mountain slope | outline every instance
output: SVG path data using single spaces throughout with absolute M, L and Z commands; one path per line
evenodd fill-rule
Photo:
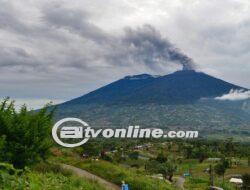
M 142 75 L 130 76 L 124 77 L 124 78 L 107 85 L 98 89 L 78 98 L 72 100 L 68 102 L 65 103 L 70 104 L 93 104 L 91 103 L 100 104 L 107 104 L 107 103 L 111 104 L 120 100 L 124 97 L 125 97 L 130 93 L 154 81 L 155 77 L 147 74 L 140 74 Z
M 72 100 L 66 103 L 69 104 L 110 104 L 108 105 L 121 104 L 131 105 L 140 104 L 147 104 L 151 103 L 160 104 L 180 104 L 191 103 L 197 101 L 202 98 L 213 98 L 228 93 L 232 89 L 244 89 L 244 88 L 231 84 L 219 79 L 215 78 L 203 73 L 190 70 L 185 71 L 178 71 L 174 73 L 167 75 L 159 77 L 149 75 L 145 74 L 126 77 L 78 98 Z
M 221 133 L 236 134 L 250 136 L 249 130 L 250 122 L 250 100 L 234 101 L 221 101 L 213 98 L 226 94 L 232 89 L 246 89 L 229 83 L 200 72 L 190 71 L 178 71 L 164 76 L 153 76 L 145 74 L 132 76 L 128 76 L 80 97 L 64 103 L 57 106 L 56 119 L 60 119 L 66 117 L 77 117 L 82 119 L 87 122 L 92 126 L 99 127 L 122 127 L 130 125 L 139 125 L 143 127 L 156 127 L 174 130 L 175 129 L 189 130 L 192 129 L 199 130 L 201 134 L 208 134 L 212 133 L 217 135 Z

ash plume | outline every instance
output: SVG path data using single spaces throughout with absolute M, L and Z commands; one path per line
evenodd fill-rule
M 160 65 L 163 67 L 168 65 L 172 63 L 180 64 L 184 70 L 195 70 L 195 65 L 192 59 L 183 53 L 170 42 L 165 38 L 162 37 L 161 34 L 150 25 L 144 25 L 143 27 L 135 29 L 127 28 L 125 30 L 125 35 L 122 40 L 124 45 L 128 47 L 130 56 L 135 60 L 142 63 L 151 68 L 154 68 Z
M 156 73 L 160 73 L 181 67 L 185 70 L 194 70 L 194 65 L 193 60 L 183 53 L 164 37 L 152 25 L 143 25 L 142 27 L 134 28 L 126 27 L 122 33 L 116 35 L 112 32 L 105 31 L 100 27 L 91 22 L 89 13 L 76 9 L 70 9 L 56 4 L 42 9 L 41 25 L 30 26 L 23 22 L 21 22 L 19 18 L 9 17 L 8 6 L 0 10 L 3 18 L 11 19 L 9 24 L 4 24 L 2 27 L 10 28 L 20 36 L 25 36 L 28 40 L 32 35 L 32 39 L 38 42 L 33 44 L 34 52 L 28 47 L 22 46 L 14 48 L 4 47 L 1 43 L 0 47 L 8 53 L 0 54 L 0 67 L 18 67 L 18 69 L 23 71 L 24 69 L 28 72 L 32 69 L 39 71 L 48 71 L 55 72 L 58 67 L 67 69 L 69 68 L 92 71 L 96 69 L 117 68 L 121 67 L 126 69 L 137 70 L 150 70 Z M 55 43 L 57 48 L 47 51 L 43 50 L 42 46 L 36 45 L 46 41 L 48 47 L 55 47 Z M 36 52 L 42 52 L 41 54 Z M 26 53 L 24 57 L 23 53 Z

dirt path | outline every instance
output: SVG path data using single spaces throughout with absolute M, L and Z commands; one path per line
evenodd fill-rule
M 107 181 L 104 179 L 100 177 L 90 173 L 86 171 L 75 167 L 70 165 L 62 164 L 62 168 L 72 171 L 74 174 L 80 177 L 86 178 L 87 179 L 96 181 L 102 186 L 109 190 L 120 190 L 120 187 L 112 183 Z

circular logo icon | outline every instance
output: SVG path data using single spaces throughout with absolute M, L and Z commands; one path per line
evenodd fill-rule
M 53 138 L 59 145 L 70 148 L 80 146 L 87 142 L 90 139 L 88 138 L 83 138 L 83 128 L 89 126 L 88 124 L 80 119 L 76 118 L 64 118 L 55 123 L 55 124 L 52 129 L 52 136 Z M 73 139 L 82 138 L 82 140 L 80 142 L 71 144 L 69 143 L 65 143 L 61 141 L 58 136 L 58 130 L 61 125 L 67 122 L 81 123 L 81 126 L 64 126 L 60 129 L 60 137 L 62 138 L 69 139 Z

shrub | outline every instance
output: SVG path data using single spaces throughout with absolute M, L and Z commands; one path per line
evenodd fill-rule
M 38 111 L 29 112 L 24 104 L 18 113 L 14 107 L 14 101 L 10 102 L 9 99 L 5 99 L 0 106 L 0 161 L 12 163 L 15 167 L 19 168 L 23 168 L 27 165 L 33 164 L 42 159 L 43 160 L 46 158 L 49 152 L 49 148 L 51 147 L 52 143 L 50 136 L 50 132 L 52 124 L 52 119 L 53 111 L 48 111 L 48 107 L 44 107 L 44 108 Z
M 72 176 L 72 172 L 68 170 L 64 169 L 58 164 L 52 163 L 41 162 L 37 164 L 31 168 L 35 171 L 39 172 L 40 173 L 48 173 L 61 174 L 65 176 Z

